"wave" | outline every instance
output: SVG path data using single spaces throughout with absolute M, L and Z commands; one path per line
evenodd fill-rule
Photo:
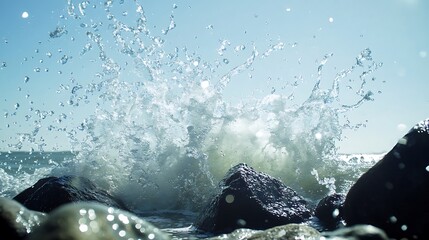
M 89 83 L 78 77 L 73 79 L 74 86 L 63 92 L 75 113 L 84 114 L 83 120 L 64 131 L 72 147 L 73 157 L 55 161 L 37 169 L 32 177 L 18 172 L 13 177 L 2 171 L 2 184 L 11 186 L 24 179 L 26 184 L 38 177 L 45 175 L 77 174 L 87 177 L 109 191 L 122 197 L 126 203 L 138 210 L 181 209 L 199 210 L 218 189 L 217 183 L 230 167 L 242 162 L 280 179 L 310 200 L 316 200 L 330 192 L 344 192 L 368 166 L 364 161 L 345 161 L 338 153 L 337 143 L 342 140 L 343 130 L 358 127 L 347 119 L 347 114 L 373 98 L 373 91 L 368 89 L 367 80 L 382 64 L 372 60 L 371 49 L 364 49 L 353 59 L 350 67 L 339 72 L 330 80 L 323 77 L 324 68 L 333 54 L 324 55 L 316 67 L 311 91 L 303 102 L 294 102 L 294 94 L 284 95 L 275 93 L 234 104 L 225 100 L 224 94 L 231 81 L 253 68 L 255 62 L 270 58 L 272 54 L 283 53 L 297 45 L 279 42 L 261 51 L 254 45 L 238 65 L 233 66 L 217 61 L 211 62 L 185 48 L 171 47 L 164 38 L 150 32 L 143 5 L 136 1 L 134 6 L 135 14 L 128 14 L 126 21 L 123 14 L 125 5 L 111 1 L 102 8 L 94 8 L 89 11 L 81 4 L 68 1 L 68 18 L 63 18 L 64 26 L 51 33 L 51 38 L 60 39 L 68 32 L 76 31 L 75 27 L 83 28 L 75 38 L 82 46 L 81 58 L 88 54 L 98 57 L 87 64 L 95 65 L 102 71 L 94 71 L 96 79 Z M 24 141 L 31 141 L 42 149 L 44 143 L 37 143 L 38 130 L 46 123 L 42 121 Z M 349 104 L 344 103 L 341 89 L 350 88 L 351 82 L 358 87 L 347 97 Z M 104 24 L 95 24 L 92 18 L 101 15 L 105 17 Z M 228 51 L 225 47 L 226 42 L 222 42 L 217 54 L 222 55 Z M 175 28 L 176 24 L 172 16 L 170 26 L 164 35 Z M 50 124 L 51 129 L 62 129 L 58 122 L 58 126 Z M 68 51 L 65 44 L 62 51 Z M 91 113 L 85 110 L 93 107 Z

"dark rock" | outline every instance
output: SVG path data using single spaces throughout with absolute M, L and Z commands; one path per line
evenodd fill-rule
M 0 197 L 0 236 L 8 236 L 8 240 L 16 240 L 25 239 L 29 233 L 33 230 L 33 228 L 39 225 L 43 219 L 45 219 L 46 215 L 42 213 L 33 211 L 27 209 L 18 202 L 11 199 Z
M 343 217 L 347 225 L 362 224 L 368 224 L 373 225 L 382 229 L 392 238 L 425 239 L 429 239 L 429 233 L 428 229 L 429 223 L 429 141 L 429 119 L 418 124 L 412 129 L 375 165 L 359 178 L 349 191 L 346 197 L 343 210 Z
M 342 218 L 341 214 L 345 198 L 344 194 L 335 193 L 330 195 L 329 195 L 324 198 L 320 200 L 315 210 L 315 215 L 320 221 L 320 222 L 326 230 L 332 230 L 338 227 Z
M 383 240 L 389 240 L 389 239 L 385 232 L 382 230 L 373 226 L 369 225 L 354 225 L 356 226 L 341 228 L 340 229 L 330 232 L 323 232 L 322 234 L 325 238 L 327 240 Z
M 99 240 L 122 239 L 136 239 L 149 240 L 153 239 L 166 240 L 171 239 L 170 236 L 151 224 L 128 212 L 94 202 L 78 202 L 80 203 L 66 204 L 52 211 L 44 221 L 28 236 L 27 240 Z
M 307 207 L 306 201 L 293 190 L 283 184 L 278 180 L 271 177 L 263 173 L 259 173 L 245 164 L 239 164 L 229 170 L 225 177 L 220 183 L 221 191 L 204 210 L 197 219 L 194 225 L 197 229 L 208 232 L 217 233 L 225 233 L 230 232 L 238 228 L 265 229 L 281 225 L 292 223 L 301 223 L 312 217 L 311 212 Z
M 40 180 L 32 186 L 15 196 L 14 199 L 22 204 L 29 209 L 47 213 L 60 206 L 67 203 L 82 201 L 93 201 L 105 204 L 110 206 L 127 210 L 126 206 L 118 199 L 117 199 L 104 190 L 100 189 L 92 182 L 87 178 L 76 176 L 64 176 L 60 177 L 48 177 Z

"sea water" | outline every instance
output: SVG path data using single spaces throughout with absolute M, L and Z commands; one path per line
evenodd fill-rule
M 51 176 L 53 171 L 65 162 L 74 161 L 79 154 L 70 152 L 0 152 L 0 196 L 5 197 L 12 198 L 25 189 L 32 185 L 40 179 L 44 177 Z M 170 207 L 160 208 L 153 206 L 153 210 L 139 210 L 138 207 L 133 212 L 158 227 L 169 233 L 176 239 L 192 239 L 209 237 L 209 234 L 195 231 L 192 225 L 198 215 L 198 210 L 190 208 L 187 209 Z M 335 175 L 328 179 L 320 179 L 318 175 L 313 173 L 320 186 L 334 184 L 336 179 L 340 179 L 352 182 L 357 178 L 359 174 L 375 164 L 385 154 L 340 154 L 338 160 L 339 165 L 349 169 L 358 168 L 350 175 L 344 173 Z M 322 231 L 323 227 L 319 226 L 317 222 L 306 223 Z M 320 199 L 308 199 L 314 205 Z M 138 191 L 142 194 L 155 194 L 152 192 Z M 123 196 L 125 201 L 130 196 Z M 146 204 L 144 200 L 140 204 Z
M 118 195 L 135 212 L 157 225 L 182 237 L 191 232 L 190 226 L 196 215 L 219 189 L 218 183 L 230 167 L 243 162 L 282 181 L 308 200 L 314 206 L 321 197 L 333 192 L 345 193 L 359 176 L 381 158 L 382 154 L 341 155 L 336 144 L 343 139 L 343 130 L 357 128 L 363 124 L 350 121 L 347 114 L 373 98 L 375 89 L 370 89 L 368 81 L 375 81 L 374 72 L 383 65 L 373 59 L 371 50 L 367 48 L 350 57 L 350 65 L 331 78 L 323 77 L 324 69 L 334 54 L 328 53 L 318 60 L 306 97 L 302 101 L 295 98 L 304 81 L 297 76 L 283 86 L 294 90 L 286 94 L 277 93 L 275 89 L 265 96 L 248 98 L 238 102 L 228 101 L 224 95 L 232 81 L 241 74 L 251 77 L 255 62 L 269 59 L 275 54 L 286 54 L 299 43 L 277 41 L 262 49 L 255 45 L 231 47 L 228 40 L 220 41 L 214 59 L 167 41 L 165 36 L 175 29 L 177 24 L 172 14 L 169 23 L 159 34 L 149 26 L 144 4 L 139 1 L 105 1 L 101 3 L 69 0 L 66 5 L 67 14 L 60 17 L 36 53 L 44 51 L 47 62 L 54 54 L 57 58 L 58 74 L 67 80 L 53 86 L 60 111 L 49 108 L 30 108 L 26 114 L 19 114 L 22 109 L 18 103 L 14 111 L 4 113 L 5 122 L 21 121 L 32 122 L 30 129 L 7 143 L 12 150 L 0 154 L 0 196 L 12 197 L 44 177 L 72 174 L 86 177 L 113 194 Z M 45 140 L 51 136 L 67 139 L 70 148 L 62 152 L 58 146 L 49 146 Z M 56 54 L 49 46 L 53 41 L 61 47 Z M 27 70 L 38 73 L 42 70 L 37 67 Z M 81 65 L 71 64 L 72 59 L 77 59 Z M 226 57 L 231 52 L 236 53 L 230 59 Z M 31 79 L 27 76 L 24 82 L 30 84 Z

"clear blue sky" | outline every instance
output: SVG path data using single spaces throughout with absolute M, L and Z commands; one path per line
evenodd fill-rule
M 225 91 L 225 99 L 237 102 L 250 96 L 263 97 L 275 89 L 277 94 L 288 94 L 287 90 L 282 92 L 281 81 L 289 81 L 296 76 L 302 76 L 302 85 L 295 94 L 297 103 L 306 99 L 314 82 L 319 62 L 325 54 L 333 53 L 323 72 L 325 78 L 334 78 L 335 74 L 355 63 L 356 56 L 365 48 L 371 48 L 373 60 L 384 63 L 373 75 L 376 79 L 370 87 L 375 93 L 374 100 L 346 114 L 354 123 L 365 122 L 367 127 L 344 132 L 344 140 L 339 143 L 341 152 L 381 152 L 389 150 L 406 131 L 419 121 L 429 117 L 429 96 L 426 92 L 429 88 L 429 0 L 410 0 L 312 1 L 216 1 L 178 0 L 174 1 L 141 1 L 151 30 L 160 34 L 168 43 L 166 47 L 186 47 L 208 61 L 214 61 L 220 57 L 218 51 L 221 40 L 228 40 L 228 48 L 244 45 L 249 52 L 253 45 L 261 52 L 281 41 L 289 46 L 297 42 L 296 48 L 288 47 L 281 54 L 274 53 L 265 60 L 255 63 L 251 79 L 246 72 L 235 77 Z M 63 18 L 72 18 L 67 13 L 67 1 L 55 0 L 29 1 L 1 0 L 0 5 L 0 83 L 0 150 L 9 150 L 8 144 L 16 143 L 21 133 L 30 133 L 39 127 L 34 116 L 36 110 L 40 110 L 39 115 L 47 115 L 34 141 L 46 143 L 45 150 L 68 149 L 67 136 L 62 130 L 74 127 L 94 109 L 93 105 L 74 107 L 66 106 L 71 94 L 61 94 L 71 89 L 62 89 L 61 85 L 71 88 L 92 77 L 96 68 L 91 61 L 81 61 L 79 54 L 85 44 L 81 37 L 85 30 L 77 20 L 73 23 Z M 106 15 L 97 15 L 91 3 L 86 10 L 93 23 L 106 22 Z M 67 34 L 59 38 L 49 38 L 49 33 L 67 22 Z M 231 66 L 238 65 L 246 60 L 247 54 L 227 55 Z M 168 28 L 171 20 L 177 25 L 165 36 L 161 31 Z M 87 1 L 70 1 L 76 5 Z M 130 13 L 135 12 L 135 8 L 129 8 Z M 23 12 L 28 12 L 28 16 L 22 16 Z M 97 2 L 97 8 L 104 7 Z M 25 145 L 22 150 L 30 149 Z

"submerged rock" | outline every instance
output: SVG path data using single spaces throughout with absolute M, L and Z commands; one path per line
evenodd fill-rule
M 100 189 L 92 182 L 87 178 L 76 176 L 64 176 L 60 177 L 49 177 L 41 179 L 31 187 L 26 189 L 13 198 L 29 209 L 42 212 L 49 212 L 62 205 L 68 203 L 82 201 L 93 201 L 108 205 L 109 206 L 127 210 L 124 204 L 104 190 Z
M 326 232 L 322 233 L 326 240 L 389 240 L 389 239 L 385 232 L 382 230 L 373 226 L 369 225 L 354 225 L 356 226 L 341 228 L 340 229 L 330 232 Z
M 337 228 L 340 224 L 343 205 L 345 198 L 344 194 L 336 193 L 329 195 L 320 200 L 315 210 L 315 216 L 320 220 L 320 224 L 327 230 L 332 230 Z
M 370 224 L 382 229 L 392 238 L 425 239 L 429 239 L 429 213 L 428 209 L 429 197 L 429 119 L 418 124 L 412 129 L 401 139 L 398 142 L 391 151 L 384 156 L 378 163 L 361 176 L 348 192 L 344 205 L 343 214 L 344 219 L 348 225 L 363 224 Z
M 0 236 L 8 236 L 8 239 L 25 239 L 30 232 L 32 232 L 33 228 L 38 226 L 41 222 L 47 216 L 43 213 L 37 212 L 29 210 L 19 203 L 11 199 L 0 197 Z M 0 238 L 3 239 L 3 237 Z
M 295 240 L 299 239 L 306 240 L 320 240 L 321 234 L 315 229 L 305 225 L 299 224 L 286 224 L 288 225 L 279 226 L 262 231 L 253 230 L 249 229 L 238 229 L 229 234 L 225 234 L 215 237 L 208 239 L 212 240 L 231 239 L 261 240 Z
M 239 164 L 229 170 L 225 177 L 220 183 L 221 191 L 211 202 L 199 216 L 194 225 L 197 229 L 208 232 L 217 233 L 227 233 L 239 228 L 243 228 L 256 229 L 260 230 L 291 223 L 301 223 L 312 217 L 311 211 L 307 207 L 306 201 L 293 190 L 282 183 L 278 180 L 271 177 L 266 174 L 257 172 L 252 168 L 244 164 Z
M 95 240 L 118 239 L 165 240 L 170 239 L 170 236 L 149 223 L 128 212 L 93 202 L 80 202 L 78 203 L 67 204 L 56 209 L 49 214 L 47 219 L 28 236 L 28 240 Z

